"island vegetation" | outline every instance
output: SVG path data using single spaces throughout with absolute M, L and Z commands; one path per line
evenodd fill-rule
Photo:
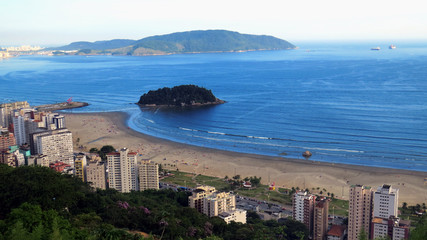
M 294 49 L 297 47 L 285 40 L 271 36 L 263 35 L 259 35 L 243 34 L 236 32 L 224 30 L 199 30 L 197 31 L 188 31 L 148 37 L 139 40 L 117 39 L 108 41 L 86 42 L 75 42 L 65 46 L 47 49 L 54 51 L 56 55 L 65 54 L 64 51 L 70 51 L 74 50 L 76 55 L 95 55 L 95 54 L 144 56 L 142 55 L 163 55 L 168 54 L 191 53 L 224 52 L 254 51 L 261 50 L 273 50 Z
M 225 102 L 215 97 L 211 91 L 205 88 L 194 85 L 182 85 L 171 88 L 165 87 L 154 91 L 152 90 L 147 93 L 143 94 L 140 98 L 138 104 L 144 106 L 186 106 L 205 105 L 220 104 Z

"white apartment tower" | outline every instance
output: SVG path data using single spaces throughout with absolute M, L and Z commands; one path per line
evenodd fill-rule
M 349 206 L 348 229 L 348 240 L 357 240 L 360 232 L 363 228 L 369 237 L 370 230 L 372 199 L 372 189 L 369 187 L 361 185 L 351 185 L 349 193 Z
M 397 217 L 398 215 L 398 195 L 399 189 L 395 189 L 390 186 L 392 185 L 388 185 L 384 184 L 383 186 L 378 187 L 377 191 L 375 192 L 374 193 L 374 200 L 373 215 L 374 219 L 375 217 L 387 219 L 391 216 Z
M 306 225 L 309 230 L 310 234 L 313 232 L 313 215 L 316 197 L 316 196 L 303 191 L 299 191 L 294 194 L 293 199 L 293 218 L 298 221 Z
M 138 174 L 137 167 L 137 153 L 133 152 L 129 152 L 128 148 L 122 148 L 119 152 L 115 152 L 107 154 L 108 174 L 109 183 L 109 187 L 117 190 L 120 192 L 130 192 L 131 190 L 138 191 L 139 187 L 137 181 Z
M 71 166 L 74 166 L 74 164 L 72 134 L 68 129 L 61 129 L 57 130 L 46 131 L 35 133 L 30 135 L 31 153 L 34 155 L 40 154 L 47 155 L 51 162 L 59 161 L 67 164 Z
M 147 161 L 142 161 L 140 165 L 139 163 L 138 169 L 139 167 L 139 187 L 140 191 L 143 191 L 149 189 L 159 189 L 159 173 L 158 175 L 159 168 L 158 164 L 150 161 L 149 160 Z

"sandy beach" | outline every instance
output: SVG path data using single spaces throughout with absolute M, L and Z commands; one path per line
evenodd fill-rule
M 161 164 L 167 168 L 177 168 L 181 171 L 220 177 L 239 175 L 243 178 L 253 176 L 262 177 L 262 183 L 267 184 L 274 182 L 277 187 L 282 187 L 316 188 L 325 189 L 339 198 L 348 199 L 349 186 L 355 184 L 362 184 L 370 186 L 375 189 L 382 184 L 390 184 L 395 188 L 399 188 L 399 204 L 406 202 L 410 205 L 418 203 L 427 203 L 427 184 L 424 180 L 427 176 L 427 172 L 422 172 L 339 164 L 326 163 L 300 159 L 291 159 L 280 157 L 273 157 L 251 154 L 238 153 L 188 145 L 157 138 L 134 131 L 126 126 L 127 115 L 123 113 L 65 113 L 67 128 L 72 131 L 76 152 L 82 144 L 81 151 L 88 151 L 93 147 L 99 148 L 105 145 L 111 145 L 117 148 L 126 147 L 141 154 L 143 159 L 148 159 Z

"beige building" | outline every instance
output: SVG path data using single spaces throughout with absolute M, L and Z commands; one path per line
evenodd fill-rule
M 237 209 L 235 210 L 229 211 L 220 213 L 218 216 L 222 219 L 228 224 L 232 222 L 232 221 L 241 223 L 246 224 L 246 220 L 247 210 Z
M 31 144 L 31 153 L 34 155 L 39 154 L 43 154 L 48 156 L 51 162 L 59 161 L 67 164 L 73 167 L 74 163 L 73 149 L 72 134 L 68 129 L 59 129 L 57 130 L 53 130 L 40 132 L 31 134 L 30 142 Z
M 117 190 L 120 192 L 130 192 L 131 190 L 135 191 L 139 191 L 139 185 L 137 181 L 138 178 L 137 153 L 133 152 L 129 152 L 128 148 L 122 148 L 119 152 L 115 152 L 107 154 L 107 165 L 108 171 L 109 187 Z
M 19 102 L 7 103 L 0 104 L 0 126 L 2 126 L 6 128 L 9 127 L 9 124 L 12 123 L 11 112 L 15 110 L 18 110 L 24 108 L 29 108 L 30 106 L 27 101 L 23 101 Z
M 159 167 L 157 163 L 152 162 L 148 160 L 142 160 L 138 167 L 139 169 L 139 190 L 142 191 L 149 189 L 159 189 Z
M 360 233 L 362 229 L 366 232 L 369 238 L 372 207 L 372 200 L 373 192 L 371 188 L 366 186 L 360 185 L 351 185 L 349 192 L 349 206 L 348 229 L 348 240 L 357 240 Z
M 246 223 L 246 211 L 244 210 L 236 209 L 236 204 L 235 195 L 229 193 L 223 192 L 217 192 L 214 187 L 206 186 L 201 186 L 193 191 L 192 196 L 189 197 L 189 206 L 196 209 L 200 212 L 210 217 L 219 216 L 225 220 L 228 223 L 232 221 L 237 221 L 242 223 Z
M 74 166 L 75 170 L 74 173 L 76 177 L 80 179 L 84 182 L 86 181 L 86 170 L 87 160 L 85 154 L 81 153 L 76 156 L 75 155 Z
M 6 151 L 8 150 L 10 146 L 12 146 L 16 145 L 16 143 L 15 139 L 14 134 L 7 131 L 1 131 L 0 129 L 0 151 Z
M 314 209 L 313 218 L 313 238 L 311 239 L 318 240 L 324 240 L 326 236 L 328 228 L 328 218 L 329 204 L 329 200 L 325 199 L 316 202 Z
M 50 162 L 48 156 L 46 155 L 41 154 L 37 155 L 31 155 L 28 159 L 28 165 L 39 165 L 45 167 L 49 167 Z
M 97 188 L 106 190 L 105 189 L 107 188 L 106 179 L 106 164 L 105 162 L 97 161 L 90 161 L 87 166 L 86 169 L 86 180 L 93 188 L 97 189 Z

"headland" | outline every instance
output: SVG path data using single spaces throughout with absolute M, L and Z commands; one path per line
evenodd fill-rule
M 111 145 L 117 148 L 126 147 L 141 154 L 143 159 L 148 159 L 161 164 L 167 168 L 173 166 L 181 171 L 220 177 L 240 175 L 242 177 L 256 176 L 262 178 L 262 183 L 266 184 L 274 182 L 279 187 L 298 187 L 302 189 L 325 188 L 328 192 L 333 193 L 337 198 L 348 199 L 349 186 L 356 184 L 363 184 L 376 188 L 383 184 L 391 184 L 400 191 L 399 204 L 406 202 L 411 205 L 419 203 L 427 202 L 427 183 L 423 180 L 427 177 L 427 173 L 414 171 L 395 169 L 328 163 L 307 160 L 239 153 L 195 146 L 178 143 L 146 135 L 131 129 L 127 126 L 128 114 L 119 112 L 110 112 L 106 113 L 65 113 L 68 130 L 72 131 L 76 150 L 79 146 L 83 146 L 82 151 L 87 151 L 93 147 L 101 147 L 105 145 Z

